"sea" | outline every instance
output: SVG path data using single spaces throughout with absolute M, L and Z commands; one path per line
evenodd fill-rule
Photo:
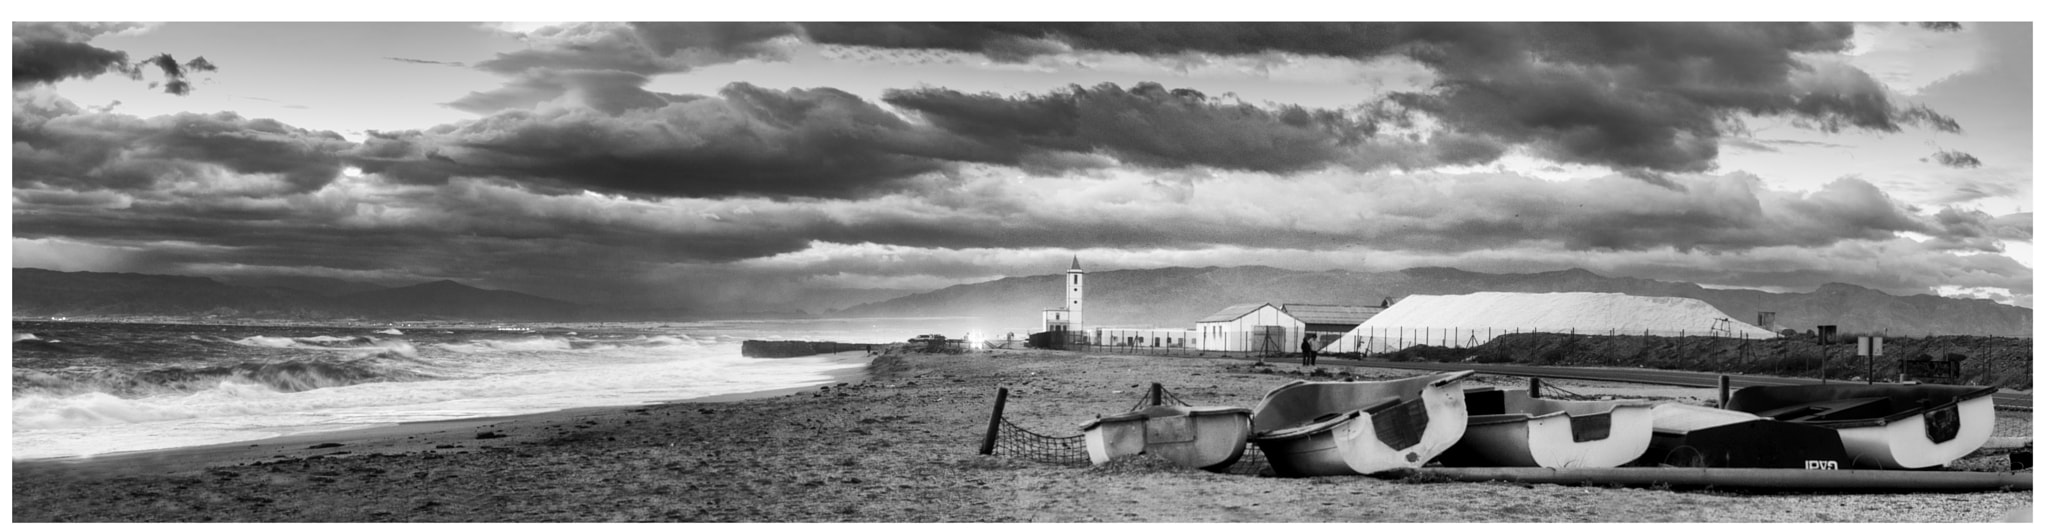
M 70 457 L 248 441 L 286 435 L 424 421 L 525 414 L 589 406 L 618 406 L 785 389 L 831 382 L 834 374 L 865 367 L 870 358 L 864 352 L 775 359 L 742 357 L 739 345 L 746 339 L 890 343 L 932 333 L 956 337 L 977 332 L 973 320 L 956 318 L 902 319 L 872 318 L 495 326 L 421 326 L 230 325 L 14 320 L 12 450 L 14 460 Z

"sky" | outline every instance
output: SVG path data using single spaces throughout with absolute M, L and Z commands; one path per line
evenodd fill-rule
M 445 279 L 584 303 L 756 310 L 827 307 L 850 289 L 925 290 L 1010 276 L 1060 273 L 1076 255 L 1089 270 L 1257 265 L 1290 269 L 1382 271 L 1435 265 L 1500 274 L 1582 268 L 1601 274 L 1784 292 L 1844 281 L 1897 294 L 1944 294 L 2032 307 L 2032 55 L 2031 23 L 1372 23 L 404 22 L 13 22 L 13 266 L 236 278 L 293 274 L 397 285 Z

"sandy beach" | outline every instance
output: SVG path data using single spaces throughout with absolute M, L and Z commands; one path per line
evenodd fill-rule
M 1089 418 L 1126 411 L 1154 381 L 1191 404 L 1251 406 L 1267 390 L 1302 376 L 1291 362 L 1255 368 L 1253 360 L 1132 356 L 1018 350 L 946 355 L 891 354 L 875 358 L 867 370 L 838 374 L 839 384 L 644 406 L 578 409 L 523 416 L 407 424 L 370 429 L 304 434 L 246 443 L 13 464 L 14 521 L 284 521 L 288 522 L 649 521 L 834 522 L 863 521 L 1073 522 L 1090 521 L 1406 521 L 1937 522 L 1996 521 L 2031 500 L 2031 491 L 1921 494 L 1744 493 L 1720 491 L 1388 480 L 1360 476 L 1300 479 L 1217 474 L 1136 463 L 1097 468 L 1056 465 L 976 454 L 998 386 L 1011 389 L 1008 420 L 1048 435 L 1074 435 Z M 1562 381 L 1551 382 L 1581 394 L 1701 400 L 1701 392 Z M 2031 436 L 2030 415 L 2001 412 L 1996 436 Z M 1353 369 L 1332 377 L 1384 378 L 1415 373 L 1399 370 Z M 1479 383 L 1518 387 L 1521 379 L 1481 377 Z

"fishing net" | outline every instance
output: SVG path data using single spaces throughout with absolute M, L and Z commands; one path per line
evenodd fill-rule
M 1010 422 L 1006 417 L 1000 420 L 993 455 L 1061 465 L 1085 466 L 1090 463 L 1083 435 L 1063 436 L 1050 436 L 1037 433 Z

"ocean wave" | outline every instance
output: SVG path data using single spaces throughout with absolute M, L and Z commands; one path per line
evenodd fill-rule
M 443 345 L 447 349 L 465 352 L 500 351 L 566 351 L 576 348 L 568 338 L 539 337 L 505 340 L 481 339 Z
M 32 333 L 17 333 L 14 338 L 14 341 L 18 342 L 23 341 L 39 341 L 42 339 Z
M 246 346 L 270 348 L 319 349 L 412 349 L 412 344 L 402 339 L 360 336 L 337 337 L 333 336 L 287 337 L 272 337 L 259 335 L 228 341 L 228 342 Z
M 643 336 L 636 338 L 637 342 L 642 345 L 651 346 L 664 346 L 681 345 L 696 346 L 701 343 L 687 335 L 678 334 L 674 336 L 664 335 L 660 335 L 651 337 Z
M 197 417 L 188 411 L 123 398 L 104 393 L 94 392 L 68 396 L 54 396 L 40 395 L 18 396 L 13 400 L 13 425 L 17 428 L 37 429 L 147 422 Z
M 17 368 L 14 372 L 14 396 L 67 396 L 97 393 L 126 397 L 191 394 L 217 388 L 224 382 L 257 385 L 278 392 L 299 392 L 322 388 L 341 387 L 373 382 L 403 382 L 446 378 L 432 370 L 437 364 L 420 358 L 417 353 L 408 348 L 366 352 L 356 352 L 318 358 L 260 362 L 249 361 L 223 365 L 165 366 L 144 369 L 84 368 L 80 370 L 48 372 Z

